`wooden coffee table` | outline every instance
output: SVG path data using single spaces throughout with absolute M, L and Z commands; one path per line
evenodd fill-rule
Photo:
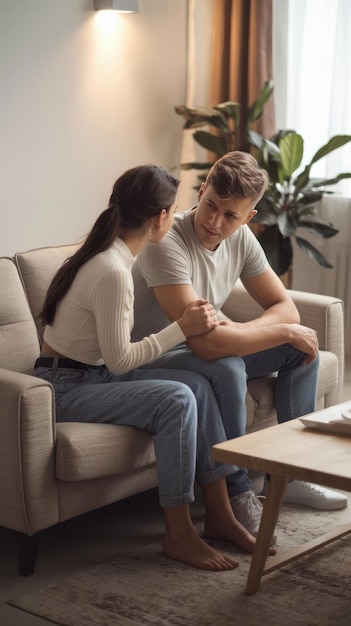
M 262 576 L 351 532 L 351 522 L 318 538 L 271 558 L 266 562 L 271 539 L 278 519 L 285 491 L 289 478 L 315 483 L 331 488 L 351 491 L 351 436 L 329 433 L 305 427 L 298 418 L 291 421 L 255 432 L 214 446 L 213 457 L 216 461 L 230 463 L 270 475 L 270 480 L 254 552 L 252 558 L 245 591 L 248 595 L 255 593 L 259 586 Z M 341 411 L 350 408 L 351 401 L 337 405 Z M 330 409 L 316 412 L 312 415 L 325 415 Z

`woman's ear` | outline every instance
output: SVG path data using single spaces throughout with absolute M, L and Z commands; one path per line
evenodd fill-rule
M 152 218 L 152 223 L 151 221 L 152 226 L 152 230 L 159 231 L 163 229 L 164 222 L 167 216 L 167 212 L 166 209 L 162 209 L 162 211 L 157 215 Z

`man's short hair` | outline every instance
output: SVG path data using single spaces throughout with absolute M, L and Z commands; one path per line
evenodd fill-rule
M 257 203 L 261 198 L 268 187 L 269 179 L 267 172 L 259 166 L 257 161 L 251 154 L 241 151 L 233 151 L 226 154 L 217 160 L 211 168 L 206 178 L 206 185 L 212 185 L 219 197 L 224 198 L 241 197 L 254 199 Z

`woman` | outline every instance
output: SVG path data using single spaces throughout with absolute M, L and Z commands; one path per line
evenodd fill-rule
M 128 425 L 153 432 L 159 487 L 159 501 L 164 510 L 165 526 L 164 550 L 168 556 L 202 569 L 225 570 L 235 568 L 239 563 L 213 549 L 195 533 L 188 506 L 194 499 L 195 469 L 197 481 L 202 487 L 206 509 L 205 531 L 210 537 L 232 541 L 248 551 L 253 552 L 255 540 L 235 519 L 227 494 L 225 476 L 233 472 L 232 466 L 214 463 L 211 456 L 211 446 L 225 439 L 221 416 L 210 384 L 199 373 L 153 370 L 142 372 L 138 381 L 138 368 L 191 336 L 206 332 L 218 324 L 213 307 L 206 300 L 198 300 L 187 307 L 181 318 L 162 331 L 134 343 L 129 339 L 133 323 L 134 294 L 131 268 L 136 256 L 147 242 L 159 242 L 172 225 L 179 181 L 162 168 L 146 165 L 127 170 L 115 183 L 108 207 L 98 218 L 82 246 L 58 271 L 49 287 L 42 311 L 42 320 L 45 325 L 43 351 L 35 366 L 35 375 L 50 381 L 54 386 L 57 420 L 96 422 Z

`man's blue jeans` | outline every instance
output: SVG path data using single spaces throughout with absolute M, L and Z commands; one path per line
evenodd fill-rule
M 319 367 L 319 358 L 307 365 L 302 362 L 306 355 L 289 344 L 284 344 L 277 347 L 242 357 L 226 357 L 213 361 L 206 361 L 198 357 L 184 345 L 177 347 L 142 367 L 185 369 L 200 373 L 210 382 L 218 404 L 227 439 L 231 439 L 245 434 L 246 426 L 246 413 L 245 398 L 247 390 L 247 380 L 252 379 L 277 372 L 277 377 L 275 385 L 275 406 L 279 423 L 284 422 L 314 411 L 316 406 L 316 397 Z M 227 478 L 229 495 L 233 496 L 248 490 L 251 486 L 246 468 L 236 468 L 236 472 Z
M 226 439 L 225 433 L 217 402 L 210 384 L 203 376 L 195 372 L 175 371 L 170 369 L 146 370 L 137 369 L 120 376 L 113 376 L 105 366 L 98 367 L 87 366 L 87 370 L 58 367 L 56 357 L 53 367 L 35 367 L 35 375 L 48 381 L 53 385 L 55 394 L 56 416 L 58 422 L 85 422 L 127 425 L 150 431 L 153 435 L 159 484 L 159 500 L 162 507 L 173 507 L 192 502 L 194 498 L 194 482 L 196 477 L 198 484 L 202 485 L 233 473 L 235 466 L 216 463 L 212 457 L 212 446 Z

